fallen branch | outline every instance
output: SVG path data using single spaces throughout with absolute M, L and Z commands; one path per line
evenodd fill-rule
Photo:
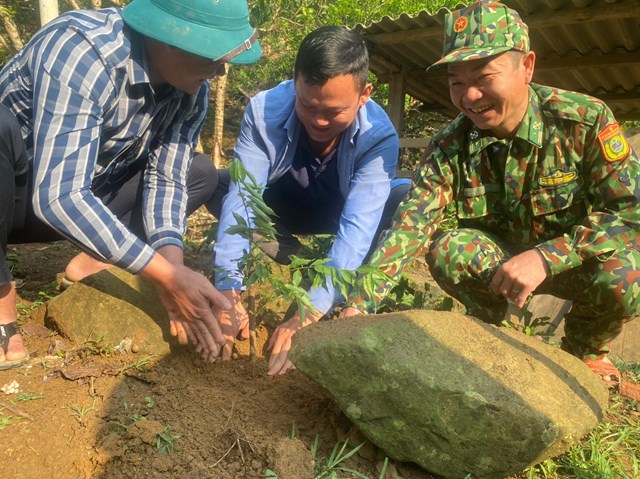
M 34 418 L 29 414 L 4 402 L 5 401 L 0 401 L 0 407 L 6 409 L 12 413 L 18 415 L 27 419 L 34 422 Z
M 211 468 L 215 467 L 218 464 L 228 455 L 238 442 L 238 441 L 237 437 L 236 439 L 231 445 L 221 458 L 216 461 L 213 465 L 209 466 Z

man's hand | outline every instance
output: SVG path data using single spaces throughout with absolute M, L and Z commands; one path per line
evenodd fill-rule
M 271 352 L 268 365 L 268 375 L 280 375 L 285 374 L 288 370 L 296 368 L 288 358 L 288 354 L 291 347 L 291 342 L 293 334 L 300 329 L 319 320 L 322 316 L 322 313 L 316 312 L 316 314 L 311 314 L 307 309 L 302 322 L 299 314 L 295 314 L 291 319 L 281 324 L 276 330 L 270 340 L 268 348 Z
M 241 301 L 241 293 L 237 290 L 226 290 L 220 292 L 228 301 L 231 305 L 231 308 L 227 310 L 216 308 L 214 310 L 219 322 L 224 340 L 225 340 L 221 356 L 222 360 L 230 360 L 234 343 L 239 334 L 242 339 L 247 339 L 249 336 L 249 317 Z
M 161 248 L 158 252 L 142 271 L 141 275 L 157 284 L 160 297 L 168 312 L 171 326 L 171 334 L 177 336 L 180 343 L 185 344 L 187 338 L 193 342 L 196 347 L 196 351 L 208 360 L 213 360 L 220 355 L 221 346 L 225 343 L 220 326 L 211 308 L 229 309 L 231 305 L 228 301 L 203 275 L 192 270 L 182 264 L 182 250 L 174 246 Z
M 340 319 L 342 319 L 358 315 L 363 314 L 361 311 L 354 307 L 345 307 L 341 312 L 339 318 Z
M 500 294 L 514 302 L 517 307 L 521 309 L 529 296 L 548 277 L 549 271 L 543 256 L 534 248 L 513 257 L 501 265 L 498 269 L 491 282 L 491 289 L 496 294 Z

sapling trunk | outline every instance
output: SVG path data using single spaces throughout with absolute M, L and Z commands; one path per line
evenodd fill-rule
M 248 311 L 249 321 L 249 340 L 250 350 L 249 359 L 253 362 L 256 358 L 256 312 L 257 314 L 256 307 L 255 289 L 253 285 L 247 288 Z

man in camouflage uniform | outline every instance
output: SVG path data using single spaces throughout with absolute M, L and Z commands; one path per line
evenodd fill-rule
M 596 98 L 531 83 L 536 56 L 529 48 L 528 30 L 518 13 L 499 3 L 477 3 L 447 15 L 443 58 L 429 68 L 446 67 L 452 101 L 462 113 L 432 139 L 425 158 L 418 167 L 411 192 L 396 214 L 393 230 L 386 231 L 381 246 L 370 262 L 395 278 L 412 258 L 425 251 L 431 274 L 443 289 L 466 305 L 469 313 L 489 323 L 500 324 L 511 300 L 521 309 L 531 294 L 548 293 L 574 302 L 566 318 L 563 348 L 579 357 L 605 380 L 615 380 L 619 373 L 606 357 L 609 341 L 620 333 L 623 323 L 638 315 L 640 292 L 640 201 L 640 164 L 608 107 Z M 352 298 L 344 316 L 373 310 L 388 290 L 389 284 L 380 288 L 375 298 Z M 438 229 L 447 205 L 454 202 L 459 229 L 444 232 Z

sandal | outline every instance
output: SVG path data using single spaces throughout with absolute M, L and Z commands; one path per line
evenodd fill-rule
M 635 384 L 622 380 L 621 372 L 614 366 L 606 355 L 602 355 L 595 359 L 583 358 L 582 361 L 596 374 L 601 378 L 601 380 L 621 396 L 637 401 L 640 401 L 640 385 Z
M 6 359 L 10 338 L 19 333 L 18 324 L 14 321 L 8 324 L 0 325 L 0 346 L 5 354 L 5 360 L 0 363 L 0 370 L 4 370 L 14 368 L 25 364 L 29 359 L 29 353 L 25 350 L 25 357 L 14 360 L 10 360 Z
M 621 381 L 621 375 L 619 371 L 606 355 L 599 355 L 596 359 L 584 358 L 582 360 L 604 383 L 611 387 L 618 387 Z
M 623 380 L 620 372 L 610 360 L 606 354 L 602 354 L 595 359 L 587 358 L 582 358 L 582 361 L 606 384 L 615 392 L 617 392 L 620 396 L 640 402 L 640 385 L 628 382 Z M 568 343 L 565 338 L 562 338 L 561 349 L 570 354 L 575 355 L 572 348 Z

